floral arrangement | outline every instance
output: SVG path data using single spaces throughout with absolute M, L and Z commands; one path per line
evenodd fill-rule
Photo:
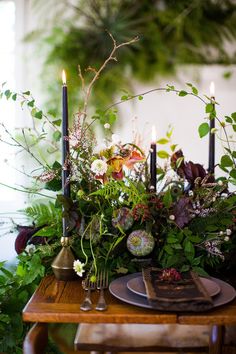
M 117 117 L 116 103 L 102 111 L 97 111 L 92 115 L 88 114 L 88 103 L 92 88 L 109 61 L 116 60 L 115 53 L 120 47 L 133 43 L 136 39 L 118 45 L 112 36 L 113 48 L 110 55 L 99 69 L 88 68 L 93 77 L 87 85 L 80 67 L 79 71 L 84 95 L 84 105 L 76 115 L 67 139 L 70 145 L 70 152 L 63 166 L 56 159 L 44 164 L 38 155 L 41 143 L 49 141 L 56 155 L 60 149 L 57 145 L 61 138 L 60 128 L 61 120 L 53 117 L 52 112 L 45 114 L 36 106 L 34 99 L 29 91 L 19 94 L 6 89 L 2 85 L 1 97 L 21 101 L 21 105 L 29 109 L 34 120 L 40 122 L 34 131 L 25 129 L 22 137 L 15 137 L 3 126 L 12 141 L 31 156 L 39 165 L 39 173 L 33 175 L 33 187 L 27 187 L 23 191 L 35 196 L 45 196 L 46 191 L 51 190 L 57 194 L 52 195 L 43 202 L 35 200 L 23 211 L 29 219 L 30 226 L 20 226 L 20 231 L 16 241 L 16 249 L 22 260 L 26 257 L 28 262 L 36 256 L 48 265 L 50 260 L 58 250 L 62 231 L 61 218 L 65 218 L 71 238 L 71 246 L 77 258 L 73 266 L 79 276 L 83 276 L 86 269 L 96 276 L 97 268 L 105 266 L 115 275 L 136 271 L 142 263 L 151 262 L 164 269 L 175 268 L 181 273 L 191 269 L 202 275 L 210 268 L 220 264 L 229 258 L 235 250 L 236 216 L 236 193 L 229 191 L 228 184 L 236 185 L 236 151 L 231 147 L 233 138 L 229 137 L 236 129 L 236 112 L 221 119 L 216 116 L 215 103 L 207 96 L 201 97 L 196 87 L 188 83 L 188 90 L 178 90 L 169 84 L 166 88 L 154 89 L 174 93 L 181 97 L 192 95 L 203 102 L 209 121 L 201 123 L 198 134 L 202 137 L 209 133 L 218 135 L 218 128 L 210 129 L 209 122 L 213 119 L 217 121 L 225 136 L 226 145 L 219 166 L 227 175 L 216 179 L 213 174 L 208 173 L 200 164 L 185 160 L 183 153 L 172 141 L 172 130 L 168 131 L 165 137 L 157 141 L 157 155 L 165 162 L 156 168 L 157 184 L 153 190 L 150 183 L 149 158 L 153 151 L 146 151 L 134 141 L 125 143 L 113 131 L 112 125 Z M 70 170 L 67 182 L 71 188 L 71 197 L 61 194 L 61 170 Z M 95 121 L 100 121 L 104 128 L 105 139 L 101 145 L 97 144 L 93 127 Z M 118 104 L 137 97 L 140 101 L 147 93 L 136 95 L 124 94 Z M 24 265 L 17 270 L 25 274 L 27 270 Z M 48 126 L 49 139 L 45 133 Z M 32 153 L 35 146 L 37 153 Z M 50 160 L 53 155 L 50 149 Z M 41 132 L 36 131 L 41 128 Z

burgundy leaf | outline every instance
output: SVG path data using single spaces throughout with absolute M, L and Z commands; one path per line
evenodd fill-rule
M 26 247 L 29 240 L 31 241 L 29 242 L 35 244 L 32 237 L 39 229 L 40 231 L 41 227 L 27 226 L 20 226 L 20 225 L 16 228 L 20 231 L 19 232 L 15 240 L 15 250 L 17 253 L 18 254 L 24 251 L 25 247 Z M 37 243 L 39 243 L 38 241 Z M 36 243 L 36 240 L 35 241 Z
M 180 199 L 179 199 L 175 206 L 173 210 L 173 214 L 175 217 L 175 221 L 177 225 L 181 228 L 183 228 L 191 219 L 188 208 L 190 205 L 189 198 L 185 197 L 184 197 Z

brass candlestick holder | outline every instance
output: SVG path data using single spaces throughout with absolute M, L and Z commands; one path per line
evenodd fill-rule
M 73 280 L 77 279 L 77 276 L 73 268 L 73 265 L 75 258 L 70 246 L 70 237 L 62 237 L 61 240 L 62 249 L 61 250 L 54 260 L 52 264 L 52 268 L 55 276 L 57 280 L 67 281 L 69 280 Z

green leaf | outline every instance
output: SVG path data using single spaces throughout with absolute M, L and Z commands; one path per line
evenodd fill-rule
M 173 133 L 173 128 L 169 129 L 169 131 L 167 131 L 166 136 L 170 139 Z
M 56 117 L 57 113 L 57 110 L 55 109 L 49 109 L 47 113 L 52 116 L 55 117 Z
M 232 125 L 234 131 L 236 132 L 236 125 L 234 125 L 236 124 Z
M 221 167 L 225 168 L 226 167 L 231 167 L 233 164 L 233 162 L 229 156 L 230 155 L 224 155 L 221 157 L 221 161 L 220 163 Z
M 121 95 L 121 101 L 124 101 L 128 100 L 128 96 L 127 95 L 123 95 L 122 97 Z
M 200 236 L 196 235 L 189 235 L 188 238 L 192 243 L 199 243 L 203 240 L 202 239 Z
M 172 245 L 171 244 L 172 248 L 179 250 L 182 249 L 182 246 L 178 243 L 173 244 Z
M 209 124 L 207 123 L 203 123 L 199 126 L 198 130 L 200 138 L 204 137 L 205 136 L 209 133 L 210 129 Z
M 176 148 L 178 145 L 179 144 L 172 144 L 170 147 L 171 151 L 174 152 Z
M 168 143 L 170 141 L 168 139 L 164 138 L 160 139 L 155 143 L 159 144 L 163 144 L 163 145 Z
M 23 92 L 23 95 L 30 95 L 31 94 L 30 91 L 27 91 Z
M 55 161 L 52 166 L 53 169 L 59 169 L 63 166 L 60 165 L 62 164 L 57 161 Z
M 233 121 L 231 117 L 227 116 L 225 116 L 225 118 L 226 122 L 231 123 L 233 123 Z
M 163 159 L 170 157 L 169 156 L 168 152 L 164 151 L 165 150 L 161 150 L 157 152 L 158 157 L 162 158 Z
M 53 134 L 53 138 L 55 141 L 59 141 L 61 139 L 61 135 L 62 135 L 60 131 L 55 131 Z
M 138 98 L 139 100 L 143 100 L 143 96 L 139 95 Z
M 179 242 L 178 241 L 178 239 L 177 238 L 173 236 L 169 236 L 168 238 L 167 236 L 167 243 L 171 243 L 171 244 Z
M 45 184 L 45 189 L 55 191 L 60 191 L 62 188 L 62 184 L 60 179 L 58 179 L 54 178 L 54 179 L 50 181 Z
M 174 251 L 171 246 L 167 245 L 165 245 L 164 247 L 164 251 L 165 250 L 167 254 L 171 255 L 175 252 Z
M 30 107 L 34 107 L 35 100 L 34 99 L 30 101 L 26 104 Z
M 15 101 L 16 101 L 17 97 L 17 94 L 16 93 L 12 95 L 12 100 Z
M 115 122 L 117 118 L 116 114 L 114 113 L 110 113 L 108 117 L 108 121 L 110 125 L 113 125 Z
M 199 256 L 199 257 L 194 258 L 192 262 L 193 267 L 194 266 L 198 266 L 200 264 L 202 257 L 203 256 Z
M 186 240 L 184 246 L 184 252 L 187 259 L 191 261 L 194 257 L 195 253 L 195 250 L 193 244 L 188 240 Z
M 214 111 L 214 105 L 212 103 L 208 103 L 205 108 L 205 112 L 208 113 L 210 113 Z
M 12 92 L 10 90 L 6 90 L 4 93 L 7 99 L 9 99 L 11 96 Z
M 37 111 L 34 115 L 34 117 L 38 119 L 42 119 L 43 113 L 41 110 L 39 111 Z
M 228 79 L 232 76 L 233 72 L 231 71 L 227 71 L 223 73 L 223 75 L 224 79 Z
M 196 87 L 193 86 L 192 88 L 192 92 L 194 95 L 198 95 L 198 91 Z
M 56 236 L 56 232 L 57 232 L 55 227 L 53 226 L 47 226 L 43 228 L 36 232 L 33 236 L 33 237 L 36 236 L 40 236 L 49 237 Z
M 230 176 L 235 179 L 236 179 L 236 169 L 232 169 L 230 172 Z
M 235 112 L 231 114 L 231 116 L 236 123 L 236 112 Z
M 172 85 L 167 84 L 168 89 L 173 90 L 175 90 L 175 87 Z
M 186 272 L 189 271 L 190 267 L 189 265 L 183 265 L 180 269 L 181 274 L 182 272 Z
M 35 117 L 35 115 L 37 111 L 38 110 L 34 107 L 31 111 L 31 116 L 34 117 Z
M 165 193 L 163 198 L 163 202 L 165 207 L 168 208 L 171 206 L 172 202 L 172 200 L 171 189 L 168 189 Z
M 209 276 L 207 272 L 202 268 L 197 266 L 195 266 L 191 269 L 194 269 L 192 270 L 198 274 L 198 275 L 203 276 Z
M 181 157 L 177 159 L 176 163 L 176 167 L 179 168 L 184 160 L 184 157 Z
M 182 90 L 181 90 L 178 95 L 182 97 L 186 96 L 188 93 L 186 91 Z
M 57 126 L 60 126 L 61 124 L 62 119 L 61 121 L 61 119 L 57 119 L 57 120 L 52 121 L 53 124 Z

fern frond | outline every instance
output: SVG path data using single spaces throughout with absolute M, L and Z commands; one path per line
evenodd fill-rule
M 108 200 L 108 201 L 117 200 L 122 197 L 122 204 L 130 205 L 130 206 L 138 204 L 146 201 L 147 199 L 147 195 L 144 187 L 140 189 L 140 185 L 138 189 L 135 183 L 130 180 L 129 180 L 125 182 L 123 181 L 112 181 L 108 183 L 98 190 L 90 194 L 93 195 L 97 195 L 102 197 Z
M 47 225 L 51 224 L 55 224 L 61 220 L 61 213 L 62 213 L 60 208 L 56 208 L 54 204 L 53 204 L 50 200 L 48 204 L 39 203 L 26 208 L 25 211 L 26 215 L 30 217 L 37 226 L 41 226 L 47 224 Z

